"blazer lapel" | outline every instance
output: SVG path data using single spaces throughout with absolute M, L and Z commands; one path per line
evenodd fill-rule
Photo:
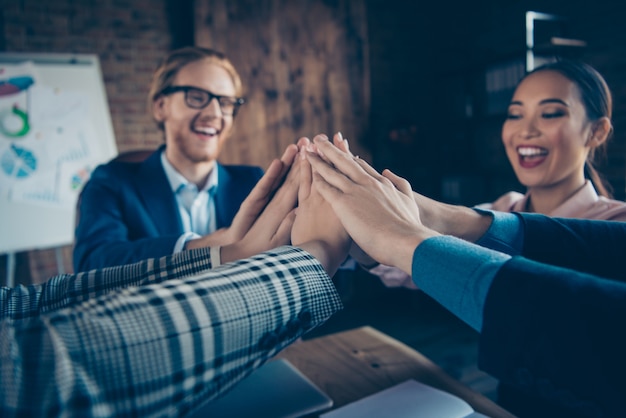
M 184 232 L 177 206 L 176 200 L 161 163 L 161 153 L 166 146 L 162 146 L 141 164 L 136 181 L 136 185 L 138 193 L 146 209 L 161 235 L 181 234 Z
M 216 226 L 218 229 L 226 226 L 230 223 L 226 221 L 233 218 L 236 213 L 239 209 L 238 203 L 233 201 L 228 191 L 235 187 L 232 183 L 233 181 L 231 175 L 223 166 L 218 163 L 216 166 L 218 170 L 218 183 L 216 192 L 214 197 L 215 201 L 216 219 Z

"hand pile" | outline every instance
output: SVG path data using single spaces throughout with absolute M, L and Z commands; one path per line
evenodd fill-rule
M 287 147 L 281 158 L 273 161 L 262 178 L 244 201 L 231 226 L 189 243 L 188 248 L 204 246 L 221 246 L 221 261 L 227 262 L 251 256 L 278 246 L 292 244 L 307 250 L 321 262 L 329 273 L 333 274 L 349 253 L 361 264 L 377 262 L 397 267 L 410 274 L 412 252 L 421 241 L 438 233 L 423 225 L 416 200 L 427 203 L 428 199 L 413 193 L 409 182 L 387 170 L 379 173 L 364 161 L 350 152 L 347 140 L 338 132 L 331 142 L 324 134 L 316 135 L 312 141 L 305 137 L 299 139 L 297 143 Z

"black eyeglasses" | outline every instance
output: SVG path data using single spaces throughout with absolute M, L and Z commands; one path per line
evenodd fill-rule
M 216 95 L 206 90 L 191 86 L 169 86 L 161 91 L 161 95 L 169 95 L 181 91 L 185 93 L 185 102 L 188 107 L 195 109 L 202 109 L 208 105 L 213 99 L 217 99 L 218 103 L 219 103 L 222 114 L 227 115 L 235 115 L 238 109 L 246 101 L 242 98 Z

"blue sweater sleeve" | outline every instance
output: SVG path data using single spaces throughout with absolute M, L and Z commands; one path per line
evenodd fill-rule
M 412 266 L 412 276 L 416 285 L 477 331 L 481 331 L 483 309 L 488 291 L 496 274 L 503 264 L 514 254 L 519 254 L 523 238 L 522 223 L 516 215 L 497 212 L 492 212 L 493 222 L 489 229 L 476 245 L 451 236 L 438 236 L 426 240 L 414 250 Z
M 478 213 L 491 215 L 493 219 L 491 226 L 481 238 L 475 243 L 481 246 L 511 255 L 517 255 L 521 254 L 524 238 L 521 218 L 518 214 L 485 210 L 474 208 Z

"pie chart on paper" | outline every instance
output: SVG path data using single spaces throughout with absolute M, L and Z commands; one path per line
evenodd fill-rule
M 33 78 L 29 76 L 19 76 L 4 80 L 0 80 L 0 96 L 6 96 L 15 94 L 28 89 L 34 82 Z
M 37 165 L 37 160 L 32 152 L 24 148 L 12 145 L 0 157 L 0 168 L 7 176 L 17 178 L 19 179 L 28 177 L 36 171 Z

